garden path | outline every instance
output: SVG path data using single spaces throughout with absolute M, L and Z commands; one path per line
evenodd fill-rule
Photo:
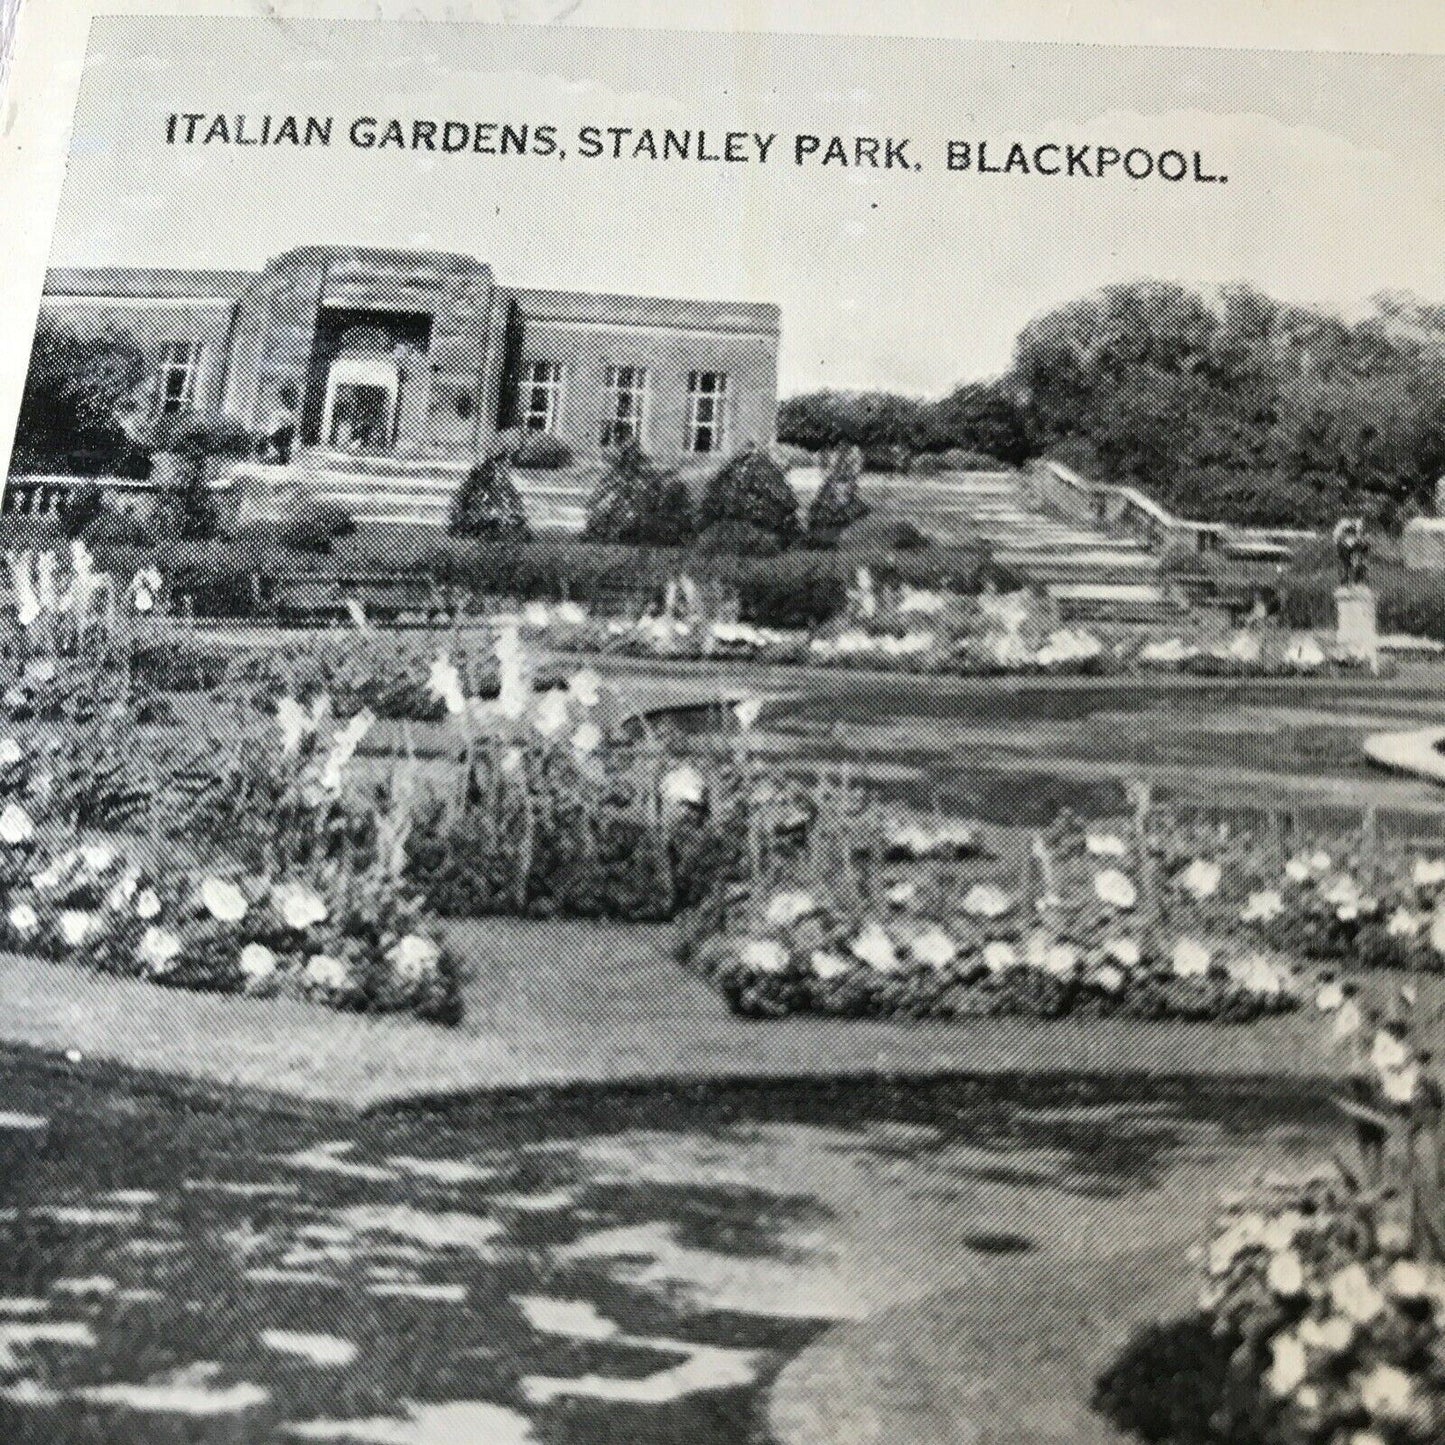
M 795 1017 L 759 1023 L 732 1016 L 711 989 L 682 970 L 670 956 L 668 929 L 496 919 L 452 925 L 453 935 L 470 967 L 464 1022 L 451 1030 L 405 1018 L 345 1015 L 295 1001 L 185 992 L 0 954 L 0 1041 L 59 1058 L 71 1052 L 230 1090 L 362 1108 L 408 1099 L 589 1083 L 850 1077 L 879 1074 L 935 1075 L 1037 1068 L 1098 1073 L 1150 1069 L 1211 1075 L 1309 1072 L 1314 1025 L 1305 1015 L 1284 1016 L 1246 1027 L 1101 1019 L 984 1019 L 922 1022 Z

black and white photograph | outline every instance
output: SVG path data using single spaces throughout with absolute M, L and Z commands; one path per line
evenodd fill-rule
M 1445 1436 L 1445 53 L 795 32 L 621 27 L 563 4 L 513 23 L 129 14 L 91 20 L 68 129 L 41 288 L 4 301 L 26 344 L 0 463 L 0 1443 L 22 1445 L 1437 1445 Z

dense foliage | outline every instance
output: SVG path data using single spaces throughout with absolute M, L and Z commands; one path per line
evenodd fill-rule
M 515 540 L 527 536 L 528 526 L 523 501 L 512 477 L 509 461 L 505 455 L 497 454 L 473 466 L 452 499 L 448 529 L 453 536 L 493 540 Z
M 642 452 L 634 441 L 623 446 L 597 484 L 588 504 L 584 537 L 592 541 L 647 546 L 676 546 L 688 540 L 693 532 L 692 505 L 687 489 L 679 477 L 662 469 Z
M 18 473 L 66 473 L 80 475 L 146 475 L 146 457 L 121 427 L 119 419 L 144 376 L 144 359 L 133 337 L 118 331 L 96 338 L 82 338 L 43 315 L 37 326 L 17 423 L 12 470 Z
M 779 411 L 780 438 L 815 450 L 847 442 L 861 446 L 871 468 L 962 446 L 1014 462 L 1046 452 L 1061 455 L 1104 480 L 1138 485 L 1188 517 L 1318 526 L 1350 509 L 1387 524 L 1427 502 L 1445 464 L 1445 309 L 1397 295 L 1380 296 L 1367 316 L 1352 322 L 1313 308 L 1285 304 L 1240 284 L 1209 297 L 1173 283 L 1139 282 L 1111 286 L 1040 316 L 1020 333 L 1010 370 L 996 382 L 963 387 L 934 403 L 885 393 L 821 392 L 789 399 Z
M 772 537 L 780 546 L 786 546 L 797 537 L 799 530 L 797 499 L 783 471 L 763 449 L 750 447 L 725 463 L 708 483 L 699 512 L 700 526 L 706 530 L 720 523 L 738 524 L 753 528 Z

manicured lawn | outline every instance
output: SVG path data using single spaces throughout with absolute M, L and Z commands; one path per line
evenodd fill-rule
M 1063 1338 L 1077 1296 L 1047 1284 L 1149 1238 L 1158 1252 L 1153 1285 L 1186 1277 L 1181 1247 L 1214 1187 L 1269 1158 L 1312 1156 L 1328 1131 L 1309 1089 L 1274 1078 L 1092 1073 L 641 1085 L 474 1098 L 431 1111 L 286 1110 L 195 1098 L 119 1069 L 58 1066 L 11 1054 L 0 1063 L 0 1437 L 9 1444 L 334 1441 L 732 1442 L 787 1437 L 809 1390 L 792 1385 L 786 1419 L 769 1423 L 766 1394 L 777 1372 L 839 1324 L 841 1345 L 915 1307 L 933 1311 L 932 1340 L 915 1341 L 912 1388 L 952 1389 L 927 1371 L 965 1337 L 974 1355 L 949 1362 L 999 1386 L 998 1407 L 1026 1411 L 1041 1402 L 988 1335 L 990 1311 L 1005 1341 L 1019 1334 L 1021 1301 L 1039 1338 Z M 1118 1295 L 1103 1313 L 1119 1329 L 1135 1319 L 1134 1298 Z M 1068 1358 L 1084 1371 L 1096 1344 L 1075 1331 Z M 882 1437 L 905 1444 L 930 1437 L 895 1428 Z

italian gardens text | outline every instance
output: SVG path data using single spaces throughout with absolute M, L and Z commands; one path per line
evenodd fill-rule
M 802 167 L 918 172 L 928 167 L 981 176 L 1148 180 L 1208 184 L 1228 181 L 1198 150 L 1064 139 L 953 138 L 925 143 L 906 136 L 759 132 L 747 129 L 689 128 L 585 124 L 568 133 L 559 125 L 439 119 L 403 119 L 360 116 L 340 123 L 332 116 L 174 112 L 165 117 L 165 138 L 168 146 L 329 147 L 336 143 L 364 150 L 647 163 L 783 164 Z

